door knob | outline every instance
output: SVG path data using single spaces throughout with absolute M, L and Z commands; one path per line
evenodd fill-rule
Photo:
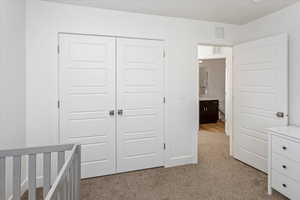
M 123 110 L 121 109 L 118 110 L 118 115 L 122 116 L 123 114 Z
M 287 147 L 285 146 L 282 147 L 283 150 L 287 150 Z
M 284 168 L 282 169 L 287 169 L 287 166 L 285 165 L 281 166 Z
M 109 113 L 110 116 L 114 116 L 114 110 L 110 110 Z
M 284 113 L 282 112 L 277 112 L 276 115 L 278 118 L 284 118 Z

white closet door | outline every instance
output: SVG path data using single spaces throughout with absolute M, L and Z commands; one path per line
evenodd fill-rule
M 59 37 L 60 46 L 59 67 L 59 93 L 61 105 L 60 112 L 60 127 L 61 143 L 78 143 L 82 144 L 82 178 L 111 174 L 115 172 L 115 117 L 109 114 L 110 110 L 115 110 L 115 39 L 107 37 L 61 34 Z
M 284 126 L 288 124 L 288 38 L 286 34 L 280 35 L 249 42 L 238 45 L 234 47 L 234 65 L 233 74 L 234 100 L 233 107 L 234 113 L 233 117 L 234 129 L 234 156 L 238 159 L 266 173 L 267 167 L 268 143 L 267 128 L 279 126 Z
M 163 76 L 164 65 L 163 60 L 163 42 L 150 40 L 126 39 L 117 39 L 117 109 L 119 109 L 117 120 L 117 171 L 122 172 L 134 170 L 163 166 Z

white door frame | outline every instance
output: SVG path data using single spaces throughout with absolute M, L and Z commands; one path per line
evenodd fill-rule
M 230 120 L 230 121 L 226 123 L 230 124 L 230 130 L 226 131 L 226 134 L 229 138 L 229 148 L 230 156 L 234 156 L 233 147 L 233 120 L 232 122 L 233 116 L 233 111 L 232 113 L 233 107 L 233 91 L 232 87 L 233 77 L 233 70 L 232 72 L 233 66 L 233 45 L 224 44 L 204 43 L 198 43 L 198 46 L 203 46 L 222 47 L 229 47 L 232 49 L 231 56 L 231 63 L 228 63 L 228 60 L 225 56 L 225 63 L 226 61 L 225 68 L 225 116 L 225 120 Z M 198 70 L 197 77 L 197 90 L 199 94 L 199 72 Z M 229 113 L 226 104 L 226 102 L 230 102 L 229 104 L 231 109 Z M 198 63 L 197 67 L 199 71 L 199 65 Z M 200 113 L 198 108 L 198 117 Z M 226 126 L 225 129 L 226 130 Z
M 164 144 L 162 147 L 168 146 L 167 141 L 168 141 L 166 137 L 166 117 L 167 119 L 166 111 L 166 107 L 167 101 L 165 101 L 166 97 L 166 76 L 167 58 L 166 53 L 167 55 L 167 43 L 165 39 L 152 38 L 132 37 L 118 35 L 92 34 L 79 33 L 65 32 L 58 32 L 57 35 L 57 68 L 58 68 L 57 72 L 57 76 L 60 77 L 60 58 L 59 60 L 60 54 L 60 35 L 66 34 L 73 35 L 94 36 L 107 37 L 111 37 L 116 39 L 121 38 L 131 39 L 148 40 L 160 41 L 164 43 L 163 46 L 164 46 L 163 51 L 164 51 L 163 70 L 162 69 L 163 77 L 163 96 L 164 100 L 163 109 L 163 140 Z M 57 81 L 57 85 L 58 111 L 57 115 L 58 125 L 58 135 L 59 143 L 62 143 L 61 122 L 60 116 L 61 114 L 60 109 L 59 111 L 61 104 L 60 100 L 61 98 L 61 94 L 60 90 L 61 90 L 60 78 L 58 78 Z M 166 167 L 167 163 L 167 149 L 164 149 L 163 154 L 163 167 Z

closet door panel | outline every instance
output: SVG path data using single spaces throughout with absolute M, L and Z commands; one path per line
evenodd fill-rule
M 117 39 L 117 108 L 122 112 L 118 112 L 117 123 L 117 171 L 122 172 L 134 170 L 163 166 L 163 66 L 163 42 L 150 40 L 126 39 Z
M 115 153 L 115 116 L 108 115 L 110 110 L 115 110 L 115 38 L 95 36 L 64 34 L 59 34 L 60 49 L 59 62 L 59 93 L 61 105 L 60 110 L 60 135 L 61 143 L 78 143 L 82 144 L 82 177 L 84 178 L 110 174 L 115 173 Z

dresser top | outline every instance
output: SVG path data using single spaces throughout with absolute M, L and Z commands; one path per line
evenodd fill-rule
M 286 126 L 284 127 L 279 127 L 269 128 L 269 130 L 279 135 L 283 135 L 284 136 L 294 138 L 300 140 L 300 127 L 296 126 Z

